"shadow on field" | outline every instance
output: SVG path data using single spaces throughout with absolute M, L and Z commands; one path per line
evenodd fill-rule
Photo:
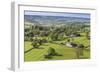
M 89 59 L 89 57 L 81 57 L 78 59 Z
M 34 48 L 32 48 L 26 51 L 23 52 L 26 53 L 32 50 Z
M 26 53 L 36 48 L 32 48 L 26 51 L 23 52 Z M 35 49 L 45 49 L 41 47 L 37 48 Z

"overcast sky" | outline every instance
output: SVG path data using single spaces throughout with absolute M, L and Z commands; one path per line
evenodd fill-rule
M 86 18 L 90 18 L 90 14 L 88 13 L 69 13 L 65 12 L 67 13 L 63 12 L 38 12 L 34 11 L 36 12 L 32 11 L 24 11 L 24 15 L 34 15 L 47 16 L 60 16 L 69 17 L 73 17 Z

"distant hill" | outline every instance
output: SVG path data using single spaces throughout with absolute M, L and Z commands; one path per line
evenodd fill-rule
M 24 15 L 24 18 L 25 22 L 30 23 L 42 25 L 49 25 L 62 24 L 75 23 L 90 23 L 90 19 L 88 18 L 83 18 L 75 17 L 71 17 L 57 16 L 46 16 L 32 15 Z

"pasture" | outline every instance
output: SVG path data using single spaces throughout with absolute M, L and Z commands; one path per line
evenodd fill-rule
M 39 49 L 35 48 L 32 48 L 32 44 L 31 46 L 32 42 L 28 41 L 25 41 L 25 47 L 24 45 L 25 49 L 24 51 L 26 51 L 25 54 L 24 58 L 25 62 L 26 62 L 30 61 L 28 62 L 33 61 L 40 61 L 55 60 L 64 60 L 77 59 L 76 53 L 76 49 L 78 48 L 70 47 L 69 47 L 65 45 L 60 44 L 60 43 L 65 42 L 66 42 L 68 38 L 63 39 L 65 40 L 51 42 L 43 43 L 43 44 L 39 46 Z M 85 37 L 85 34 L 81 33 L 84 34 L 80 37 L 75 37 L 73 41 L 74 42 L 78 44 L 84 44 L 86 46 L 90 44 L 90 41 L 86 39 L 88 38 Z M 54 48 L 57 53 L 62 54 L 62 56 L 54 56 L 50 59 L 44 57 L 44 55 L 46 55 L 48 50 L 50 47 Z M 83 51 L 84 55 L 79 58 L 82 59 L 89 59 L 90 57 L 90 49 L 87 50 L 86 47 Z
M 90 42 L 91 37 L 90 35 L 91 31 L 90 30 L 90 14 L 88 13 L 70 13 L 56 12 L 56 14 L 52 12 L 34 12 L 36 13 L 35 15 L 33 10 L 33 12 L 28 11 L 28 14 L 26 10 L 24 16 L 24 61 L 26 62 L 41 61 L 58 60 L 67 60 L 84 59 L 90 59 L 91 55 L 90 54 L 91 52 L 90 45 L 91 47 Z M 44 13 L 43 14 L 43 15 L 40 14 Z

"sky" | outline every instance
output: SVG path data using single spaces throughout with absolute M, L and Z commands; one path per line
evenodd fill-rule
M 85 18 L 89 18 L 90 20 L 90 14 L 88 13 L 73 13 L 61 12 L 42 12 L 30 11 L 24 11 L 24 15 L 34 15 L 47 16 L 61 16 L 68 17 L 72 17 Z

